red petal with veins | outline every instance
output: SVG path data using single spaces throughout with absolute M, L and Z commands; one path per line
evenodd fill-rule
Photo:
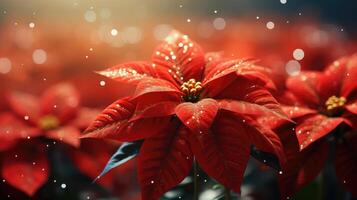
M 293 106 L 282 106 L 284 113 L 286 113 L 289 118 L 293 119 L 297 118 L 302 117 L 309 114 L 314 114 L 318 112 L 315 110 L 310 109 L 305 107 Z
M 51 130 L 46 133 L 46 137 L 48 138 L 57 140 L 73 146 L 75 147 L 79 147 L 80 143 L 80 132 L 77 128 L 73 127 L 65 126 L 57 129 Z
M 241 123 L 237 122 L 234 118 L 219 113 L 214 122 L 211 130 L 190 133 L 190 145 L 200 167 L 210 176 L 215 179 L 220 183 L 236 192 L 240 192 L 240 187 L 244 172 L 249 158 L 250 150 L 250 140 L 247 133 L 245 133 Z
M 37 123 L 41 113 L 40 114 L 39 100 L 37 97 L 32 95 L 20 92 L 12 92 L 7 95 L 7 99 L 11 108 L 21 119 L 25 119 L 25 116 L 28 117 L 28 121 L 35 125 Z
M 62 83 L 51 87 L 46 90 L 43 94 L 41 99 L 42 115 L 53 115 L 57 117 L 62 124 L 67 122 L 75 117 L 79 108 L 80 97 L 78 91 L 71 84 L 67 83 Z
M 179 85 L 183 82 L 188 80 L 192 78 L 198 81 L 202 80 L 205 64 L 204 52 L 199 45 L 189 39 L 187 35 L 183 35 L 177 31 L 172 31 L 165 41 L 157 47 L 152 57 L 152 62 L 158 66 L 161 66 L 167 69 L 169 73 L 173 76 Z
M 216 99 L 231 99 L 248 102 L 263 106 L 267 108 L 273 112 L 279 118 L 284 119 L 289 121 L 286 116 L 286 115 L 281 109 L 279 104 L 269 91 L 261 86 L 257 85 L 255 82 L 242 77 L 238 77 L 226 87 L 215 96 Z
M 297 122 L 298 124 L 295 131 L 300 145 L 300 150 L 304 149 L 311 144 L 330 133 L 339 125 L 344 121 L 344 120 L 345 119 L 336 117 L 337 118 L 330 118 L 323 115 L 317 114 L 316 115 L 308 116 L 302 119 Z
M 259 150 L 273 154 L 275 154 L 278 158 L 281 166 L 286 162 L 286 158 L 284 152 L 283 145 L 279 137 L 275 132 L 270 129 L 265 127 L 258 123 L 252 120 L 243 119 L 245 120 L 242 122 L 248 124 L 244 126 L 245 130 L 253 145 Z
M 178 184 L 188 175 L 191 169 L 193 157 L 187 139 L 188 132 L 186 128 L 183 127 L 179 128 L 179 122 L 172 122 L 158 134 L 145 140 L 140 150 L 138 158 L 138 174 L 142 192 L 142 200 L 156 200 L 164 193 Z
M 357 167 L 357 136 L 356 134 L 352 135 L 347 135 L 346 133 L 346 137 L 345 137 L 343 142 L 338 144 L 337 149 L 336 147 L 335 165 L 336 173 L 341 184 L 356 197 L 357 197 L 357 190 L 356 192 L 357 184 L 357 175 L 356 171 Z
M 339 97 L 340 96 L 342 83 L 344 79 L 345 67 L 340 65 L 341 64 L 335 65 L 339 62 L 334 62 L 334 64 L 330 65 L 324 72 L 323 74 L 319 76 L 319 81 L 315 83 L 312 84 L 316 85 L 317 91 L 320 97 L 320 102 L 325 103 L 328 98 L 334 95 Z
M 214 70 L 217 65 L 222 62 L 228 59 L 224 58 L 223 57 L 223 52 L 209 52 L 205 54 L 205 60 L 206 64 L 204 73 L 204 77 L 205 77 L 213 70 Z
M 87 134 L 81 137 L 84 138 L 102 138 L 113 139 L 121 141 L 132 141 L 146 138 L 157 133 L 171 120 L 170 116 L 165 117 L 161 117 L 139 119 L 135 121 L 131 121 L 135 108 L 135 103 L 134 105 L 131 101 L 129 97 L 118 100 L 109 106 L 99 115 L 97 117 L 87 129 L 85 132 Z
M 321 95 L 324 97 L 324 100 L 333 95 L 347 97 L 356 90 L 357 86 L 357 82 L 355 81 L 357 77 L 357 54 L 351 56 L 342 58 L 337 60 L 327 67 L 324 73 L 324 77 L 319 86 Z
M 315 106 L 319 105 L 320 101 L 320 98 L 317 92 L 318 92 L 316 88 L 318 83 L 317 79 L 321 79 L 322 74 L 317 72 L 311 72 L 309 73 L 303 73 L 297 76 L 292 76 L 287 79 L 286 86 L 295 96 L 305 104 L 311 106 Z M 325 88 L 325 90 L 330 90 L 327 88 Z
M 113 136 L 125 126 L 133 114 L 135 107 L 135 105 L 130 101 L 130 97 L 125 97 L 113 103 L 106 108 L 102 111 L 85 131 L 85 133 L 90 134 L 86 137 L 99 137 L 97 136 L 104 137 Z
M 85 131 L 86 135 L 82 136 L 85 138 L 89 137 L 90 138 L 106 138 L 113 139 L 117 138 L 122 131 L 128 126 L 128 122 L 133 114 L 135 107 L 135 105 L 131 102 L 129 97 L 125 97 L 113 103 L 106 108 L 102 111 Z
M 216 66 L 211 68 L 210 72 L 205 77 L 203 83 L 205 87 L 211 85 L 213 88 L 216 84 L 215 82 L 233 73 L 238 77 L 243 77 L 255 83 L 256 84 L 265 86 L 267 85 L 273 87 L 274 85 L 272 81 L 267 76 L 270 72 L 268 68 L 266 68 L 259 66 L 253 64 L 255 63 L 251 61 L 241 60 L 222 60 L 222 62 L 216 62 Z
M 173 78 L 171 74 L 162 66 L 158 66 L 154 64 L 154 65 L 148 62 L 144 62 L 136 61 L 138 62 L 133 62 L 116 65 L 116 66 L 100 71 L 96 72 L 99 74 L 115 80 L 117 81 L 126 83 L 131 84 L 137 84 L 141 81 L 151 79 L 163 79 L 172 83 L 172 84 L 176 84 L 176 82 Z
M 206 98 L 196 103 L 194 103 L 186 102 L 181 104 L 176 107 L 176 114 L 183 124 L 187 127 L 193 132 L 197 132 L 204 131 L 208 130 L 213 122 L 218 110 L 218 103 L 213 99 Z
M 29 137 L 34 137 L 38 136 L 42 134 L 42 131 L 34 127 L 25 124 L 23 120 L 19 120 L 17 117 L 10 113 L 4 113 L 0 115 L 0 151 L 10 148 L 12 146 L 21 139 L 25 139 Z
M 227 110 L 243 116 L 245 115 L 248 116 L 253 116 L 258 117 L 266 115 L 271 115 L 272 113 L 272 111 L 262 106 L 256 104 L 243 101 L 231 100 L 230 100 L 223 99 L 218 101 L 219 107 L 221 109 Z
M 281 199 L 287 199 L 287 197 L 291 198 L 294 193 L 298 191 L 303 187 L 315 179 L 325 165 L 327 160 L 329 150 L 329 146 L 327 142 L 323 141 L 319 141 L 300 152 L 299 148 L 299 144 L 292 130 L 293 126 L 288 127 L 283 127 L 283 130 L 277 130 L 281 135 L 282 142 L 284 146 L 285 154 L 287 158 L 287 162 L 282 166 L 282 174 L 278 175 L 279 180 L 279 184 L 281 192 Z
M 179 102 L 175 101 L 164 101 L 160 102 L 151 104 L 143 104 L 145 105 L 139 104 L 137 106 L 135 112 L 133 116 L 130 121 L 133 121 L 144 118 L 149 118 L 167 116 L 176 114 L 175 113 L 175 109 Z
M 287 119 L 287 117 L 283 110 L 281 108 L 279 104 L 269 91 L 259 86 L 255 86 L 257 87 L 250 88 L 252 89 L 246 93 L 245 98 L 244 100 L 250 102 L 263 106 L 274 112 L 276 115 L 282 118 Z
M 178 88 L 169 82 L 159 79 L 148 79 L 140 82 L 137 86 L 134 95 L 133 94 L 135 100 L 138 99 L 143 99 L 149 102 L 151 98 L 158 98 L 157 96 L 161 95 L 166 97 L 167 98 L 175 99 L 179 100 L 182 93 Z
M 46 152 L 44 147 L 39 144 L 34 144 L 32 142 L 30 146 L 26 144 L 20 145 L 15 149 L 9 151 L 2 163 L 3 166 L 1 172 L 3 177 L 6 181 L 8 183 L 14 187 L 24 192 L 29 196 L 33 196 L 38 189 L 47 181 L 49 171 L 48 162 L 46 156 Z

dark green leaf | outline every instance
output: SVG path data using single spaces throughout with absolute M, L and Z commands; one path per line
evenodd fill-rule
M 142 141 L 137 141 L 133 142 L 126 142 L 122 144 L 119 148 L 113 155 L 108 162 L 103 170 L 100 174 L 94 181 L 94 182 L 104 175 L 112 169 L 121 165 L 133 158 L 139 153 L 139 150 L 142 144 Z
M 280 165 L 279 160 L 274 154 L 258 150 L 256 147 L 252 146 L 251 149 L 251 156 L 258 160 L 259 161 L 277 170 L 281 170 L 281 166 Z

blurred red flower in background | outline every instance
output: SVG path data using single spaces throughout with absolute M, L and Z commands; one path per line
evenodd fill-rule
M 1 113 L 0 118 L 0 135 L 1 141 L 0 148 L 3 155 L 1 161 L 2 165 L 1 170 L 1 175 L 7 183 L 31 196 L 47 181 L 50 171 L 50 165 L 48 160 L 49 148 L 54 145 L 57 141 L 70 145 L 61 150 L 69 155 L 81 172 L 93 179 L 97 176 L 115 149 L 118 144 L 111 144 L 105 141 L 81 141 L 86 145 L 79 148 L 81 131 L 85 129 L 98 113 L 97 109 L 82 107 L 80 103 L 80 97 L 79 93 L 71 83 L 60 83 L 48 88 L 40 97 L 30 94 L 19 92 L 11 92 L 7 95 L 9 110 Z M 98 182 L 111 189 L 116 183 L 120 184 L 124 179 L 120 181 L 116 181 L 117 178 L 113 172 L 112 176 L 108 176 L 101 178 Z M 128 177 L 128 172 L 134 169 L 131 164 L 125 168 L 117 169 L 115 173 L 119 172 L 127 175 L 121 177 Z M 118 194 L 124 197 L 132 194 L 125 190 L 125 194 L 117 189 Z M 101 150 L 95 152 L 88 150 L 93 148 Z
M 289 116 L 297 123 L 296 126 L 290 125 L 283 125 L 276 130 L 282 135 L 287 161 L 283 167 L 284 175 L 281 176 L 281 184 L 283 188 L 283 198 L 291 195 L 305 185 L 313 180 L 320 172 L 325 165 L 328 157 L 330 147 L 328 137 L 330 134 L 334 140 L 336 145 L 335 166 L 336 172 L 341 182 L 352 194 L 357 186 L 355 171 L 357 165 L 355 158 L 356 154 L 355 143 L 356 133 L 355 131 L 357 123 L 357 98 L 356 94 L 357 90 L 357 55 L 352 55 L 337 60 L 332 64 L 323 72 L 303 72 L 300 76 L 290 77 L 287 81 L 287 88 L 295 95 L 298 102 L 290 106 L 283 106 L 283 108 Z M 292 132 L 296 134 L 297 140 L 291 136 Z

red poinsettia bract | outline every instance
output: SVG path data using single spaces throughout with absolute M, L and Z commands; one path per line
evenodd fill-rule
M 196 160 L 201 168 L 209 175 L 225 186 L 239 193 L 242 178 L 250 153 L 251 144 L 263 151 L 273 153 L 283 160 L 282 146 L 278 137 L 275 133 L 259 124 L 257 120 L 260 116 L 273 115 L 285 118 L 277 102 L 265 87 L 271 85 L 271 80 L 263 73 L 264 69 L 250 61 L 225 59 L 209 54 L 205 55 L 202 49 L 186 36 L 174 31 L 166 39 L 154 52 L 151 62 L 132 62 L 118 65 L 97 73 L 114 80 L 135 85 L 136 89 L 133 96 L 120 99 L 106 108 L 86 130 L 87 137 L 115 139 L 121 141 L 131 141 L 144 140 L 138 156 L 138 175 L 144 200 L 159 198 L 162 194 L 181 182 L 188 174 L 191 169 L 192 163 Z
M 93 118 L 89 117 L 93 111 L 88 108 L 81 108 L 79 105 L 79 95 L 77 91 L 71 84 L 65 83 L 61 83 L 48 88 L 40 98 L 33 95 L 20 92 L 12 92 L 8 94 L 8 101 L 11 112 L 4 112 L 0 114 L 0 136 L 1 142 L 0 149 L 3 153 L 4 157 L 2 162 L 1 173 L 6 182 L 31 196 L 47 181 L 49 170 L 49 164 L 47 158 L 46 146 L 49 143 L 42 139 L 47 138 L 63 142 L 78 148 L 80 142 L 79 138 L 81 132 L 89 123 Z
M 356 116 L 357 112 L 357 54 L 349 57 L 345 57 L 336 61 L 332 64 L 323 72 L 304 72 L 300 75 L 295 77 L 290 77 L 287 81 L 287 87 L 296 97 L 298 101 L 295 106 L 283 106 L 289 116 L 297 123 L 296 126 L 284 125 L 278 129 L 283 133 L 283 141 L 286 151 L 287 161 L 283 168 L 284 173 L 281 180 L 283 185 L 288 186 L 285 190 L 283 196 L 288 196 L 302 187 L 314 179 L 319 173 L 325 165 L 328 157 L 329 147 L 329 140 L 333 140 L 336 144 L 335 166 L 336 172 L 341 182 L 349 191 L 354 192 L 357 187 L 356 175 L 355 170 L 357 166 L 356 153 L 356 141 L 357 135 L 356 130 L 357 120 Z M 297 141 L 287 135 L 292 132 L 296 133 Z

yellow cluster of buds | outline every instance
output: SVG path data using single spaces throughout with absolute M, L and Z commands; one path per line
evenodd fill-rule
M 197 83 L 195 79 L 190 79 L 189 81 L 185 82 L 181 85 L 181 91 L 186 95 L 182 98 L 187 101 L 194 101 L 198 99 L 199 95 L 202 90 L 202 87 L 201 82 L 197 81 Z
M 53 115 L 45 115 L 47 116 L 43 116 L 39 121 L 39 122 L 38 126 L 42 129 L 45 130 L 49 130 L 57 128 L 59 125 L 59 121 L 57 117 Z
M 329 110 L 330 111 L 342 106 L 346 103 L 346 98 L 344 97 L 340 97 L 333 96 L 329 97 L 327 101 L 325 103 L 327 110 Z

